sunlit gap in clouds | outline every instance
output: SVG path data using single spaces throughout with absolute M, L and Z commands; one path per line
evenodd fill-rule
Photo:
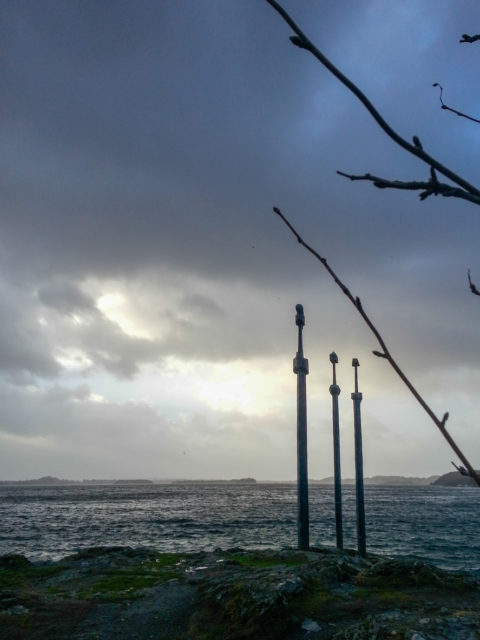
M 118 292 L 110 292 L 102 294 L 96 301 L 96 306 L 106 318 L 117 324 L 126 335 L 133 337 L 148 339 L 152 339 L 151 333 L 139 326 L 139 320 L 133 312 L 132 314 L 133 306 L 123 293 Z
M 75 374 L 73 373 L 86 371 L 93 365 L 93 361 L 84 353 L 81 350 L 73 348 L 66 348 L 62 349 L 58 349 L 54 359 L 62 366 L 66 373 Z
M 285 402 L 291 395 L 290 391 L 292 386 L 290 372 L 285 370 L 284 362 L 276 362 L 262 360 L 245 362 L 239 361 L 223 364 L 194 365 L 194 394 L 202 402 L 216 411 L 240 411 L 247 415 L 263 415 L 281 410 Z

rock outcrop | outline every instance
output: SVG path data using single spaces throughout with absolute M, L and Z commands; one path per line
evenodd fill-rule
M 57 563 L 32 563 L 21 556 L 11 555 L 0 558 L 0 627 L 3 639 L 54 640 L 83 640 L 94 638 L 102 640 L 300 640 L 438 640 L 446 638 L 465 640 L 480 637 L 480 593 L 476 576 L 443 571 L 417 558 L 380 558 L 373 555 L 361 560 L 355 553 L 318 549 L 306 553 L 294 550 L 268 551 L 217 550 L 213 552 L 190 554 L 160 554 L 152 549 L 113 548 L 86 549 Z

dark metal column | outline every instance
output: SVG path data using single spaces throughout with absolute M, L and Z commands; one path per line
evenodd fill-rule
M 366 557 L 366 534 L 365 517 L 364 494 L 363 469 L 362 433 L 361 422 L 361 414 L 360 405 L 362 398 L 362 394 L 358 392 L 358 369 L 359 363 L 358 359 L 354 358 L 351 363 L 355 370 L 355 392 L 350 395 L 353 401 L 354 415 L 355 458 L 356 478 L 356 509 L 357 531 L 357 540 L 358 552 L 361 557 Z
M 336 383 L 336 365 L 338 362 L 338 358 L 335 352 L 330 353 L 330 361 L 333 366 L 333 383 L 329 388 L 332 398 L 333 443 L 334 463 L 334 484 L 335 506 L 336 538 L 336 544 L 338 549 L 343 549 L 343 533 L 342 510 L 341 466 L 340 461 L 339 415 L 338 398 L 340 392 L 340 388 Z
M 297 517 L 298 539 L 298 549 L 309 550 L 309 514 L 308 491 L 307 433 L 306 375 L 308 374 L 308 360 L 304 358 L 303 351 L 302 331 L 305 324 L 305 319 L 302 304 L 296 304 L 296 324 L 298 328 L 298 348 L 296 356 L 293 361 L 293 370 L 297 377 L 297 486 L 298 498 Z

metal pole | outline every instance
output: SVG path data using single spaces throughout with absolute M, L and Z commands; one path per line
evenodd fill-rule
M 295 320 L 298 327 L 298 349 L 293 362 L 293 370 L 297 377 L 297 496 L 297 512 L 298 546 L 299 550 L 309 550 L 309 519 L 308 486 L 307 439 L 307 415 L 306 392 L 306 376 L 309 372 L 308 365 L 308 360 L 304 358 L 303 351 L 302 331 L 305 324 L 305 319 L 302 305 L 297 303 Z
M 359 363 L 358 359 L 354 358 L 351 363 L 355 370 L 355 392 L 350 395 L 353 401 L 354 415 L 355 460 L 356 478 L 356 509 L 357 531 L 357 540 L 358 554 L 362 557 L 366 557 L 366 536 L 364 495 L 363 468 L 362 436 L 360 403 L 362 399 L 362 394 L 358 392 L 358 371 Z
M 334 484 L 335 506 L 336 538 L 336 545 L 338 549 L 343 549 L 343 534 L 342 511 L 342 499 L 341 476 L 340 453 L 339 424 L 339 416 L 338 397 L 340 393 L 340 388 L 336 383 L 336 365 L 338 362 L 338 358 L 335 352 L 330 353 L 330 361 L 333 366 L 333 383 L 329 389 L 332 396 L 333 443 L 334 465 Z

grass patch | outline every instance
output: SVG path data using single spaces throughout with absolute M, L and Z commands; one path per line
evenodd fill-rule
M 139 596 L 135 592 L 152 586 L 159 581 L 159 577 L 128 572 L 107 576 L 92 584 L 88 590 L 82 591 L 78 594 L 82 599 L 91 599 L 120 600 L 131 599 Z
M 15 568 L 4 568 L 0 569 L 0 591 L 14 589 L 27 590 L 33 587 L 43 579 L 50 577 L 64 571 L 65 567 L 51 566 L 40 567 L 31 565 Z
M 82 600 L 95 599 L 118 601 L 138 597 L 141 590 L 172 579 L 182 577 L 183 569 L 180 565 L 185 556 L 181 554 L 169 554 L 153 554 L 146 560 L 139 560 L 133 563 L 124 562 L 121 567 L 92 567 L 87 574 L 70 576 L 71 567 L 68 563 L 54 566 L 35 566 L 27 561 L 21 562 L 16 560 L 0 567 L 0 594 L 8 594 L 14 591 L 17 596 L 24 597 L 43 594 L 67 599 L 78 598 Z M 82 553 L 83 559 L 95 558 L 102 550 L 95 549 Z M 66 571 L 65 580 L 52 581 L 48 579 Z
M 141 590 L 172 579 L 179 578 L 183 575 L 183 570 L 179 565 L 184 556 L 177 554 L 161 554 L 151 559 L 124 569 L 110 569 L 104 570 L 98 580 L 91 583 L 88 589 L 81 590 L 77 595 L 82 599 L 98 599 L 116 601 L 136 598 L 141 596 Z

